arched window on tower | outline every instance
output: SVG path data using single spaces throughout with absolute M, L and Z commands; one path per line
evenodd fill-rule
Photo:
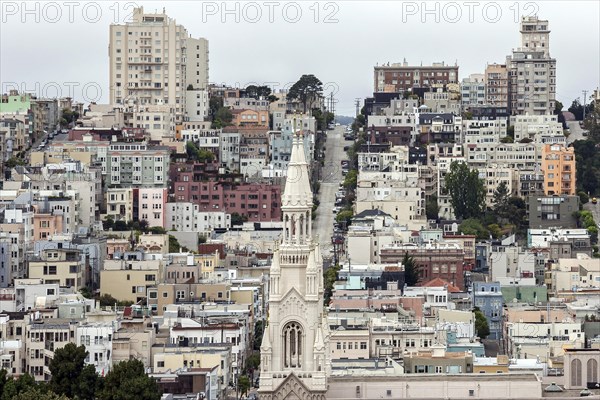
M 589 359 L 587 362 L 587 382 L 598 382 L 598 361 L 595 359 Z
M 303 340 L 303 330 L 301 325 L 296 322 L 290 322 L 283 327 L 283 344 L 284 366 L 286 368 L 300 368 L 302 365 L 302 358 L 303 350 L 302 352 Z
M 571 384 L 572 387 L 582 386 L 582 365 L 581 360 L 577 359 L 573 359 L 571 362 L 570 374 Z

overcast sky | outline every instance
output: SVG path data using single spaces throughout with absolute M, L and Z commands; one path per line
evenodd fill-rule
M 124 23 L 134 4 L 143 5 L 147 12 L 166 8 L 167 15 L 186 27 L 193 37 L 204 37 L 210 41 L 210 82 L 244 86 L 251 82 L 280 87 L 288 86 L 303 74 L 313 73 L 324 83 L 326 95 L 334 91 L 338 114 L 354 115 L 354 99 L 369 97 L 373 91 L 373 65 L 407 61 L 412 66 L 435 62 L 458 63 L 460 79 L 472 73 L 483 73 L 486 63 L 503 62 L 512 49 L 520 46 L 518 17 L 534 13 L 550 22 L 550 54 L 557 59 L 557 98 L 568 106 L 574 98 L 581 97 L 583 89 L 592 90 L 600 85 L 600 1 L 539 1 L 535 2 L 491 1 L 424 2 L 396 1 L 352 1 L 316 2 L 312 1 L 200 2 L 185 1 L 93 2 L 16 2 L 0 0 L 0 78 L 3 92 L 16 86 L 43 96 L 68 95 L 72 90 L 78 100 L 108 102 L 108 39 L 110 23 Z

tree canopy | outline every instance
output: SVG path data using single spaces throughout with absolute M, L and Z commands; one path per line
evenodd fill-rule
M 287 100 L 296 100 L 302 103 L 303 107 L 303 113 L 307 111 L 309 103 L 311 103 L 321 96 L 323 91 L 323 84 L 318 78 L 311 74 L 306 75 L 302 75 L 299 79 L 289 90 L 287 96 Z
M 485 204 L 485 188 L 477 170 L 470 170 L 466 163 L 453 161 L 450 166 L 450 170 L 445 177 L 445 187 L 450 196 L 450 201 L 454 210 L 454 215 L 459 219 L 477 218 L 482 214 Z
M 54 357 L 48 366 L 51 373 L 50 388 L 53 392 L 59 395 L 64 395 L 70 398 L 77 398 L 83 400 L 93 400 L 99 382 L 94 365 L 85 365 L 85 360 L 89 353 L 86 351 L 85 346 L 77 346 L 73 343 L 69 343 L 62 348 L 58 349 L 54 352 Z
M 403 259 L 402 264 L 404 267 L 404 274 L 405 284 L 408 286 L 414 286 L 418 284 L 420 280 L 420 273 L 419 269 L 414 260 L 414 257 L 409 255 L 406 251 Z
M 473 312 L 474 312 L 475 316 L 475 329 L 479 338 L 484 339 L 490 334 L 489 326 L 485 315 L 481 312 L 479 308 L 475 308 Z
M 159 400 L 161 396 L 160 390 L 155 380 L 146 375 L 143 364 L 140 360 L 132 359 L 133 360 L 124 361 L 117 363 L 108 373 L 104 379 L 103 389 L 99 391 L 97 398 L 100 400 Z
M 257 100 L 261 98 L 262 97 L 266 99 L 271 95 L 271 88 L 265 85 L 261 86 L 254 85 L 250 85 L 245 88 L 246 96 L 250 98 L 253 98 Z

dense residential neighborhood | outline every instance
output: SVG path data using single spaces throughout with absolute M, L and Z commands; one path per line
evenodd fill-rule
M 130 22 L 107 24 L 110 94 L 107 105 L 69 97 L 47 98 L 15 88 L 2 94 L 0 107 L 0 400 L 11 399 L 187 399 L 531 399 L 600 396 L 600 203 L 600 90 L 597 85 L 567 107 L 557 100 L 557 59 L 551 56 L 551 22 L 535 15 L 522 17 L 513 32 L 520 42 L 503 50 L 498 41 L 496 62 L 481 61 L 479 73 L 463 74 L 459 63 L 411 61 L 377 63 L 361 77 L 373 82 L 372 92 L 357 100 L 356 114 L 348 118 L 336 112 L 332 94 L 310 68 L 286 89 L 254 84 L 243 86 L 210 81 L 209 38 L 195 37 L 169 13 L 134 7 Z

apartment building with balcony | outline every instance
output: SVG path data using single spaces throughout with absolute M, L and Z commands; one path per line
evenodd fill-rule
M 527 202 L 527 211 L 530 228 L 577 228 L 577 220 L 573 215 L 574 212 L 579 210 L 579 196 L 563 195 L 554 195 L 550 196 L 540 194 L 536 195 L 530 195 Z
M 576 195 L 576 164 L 574 148 L 557 145 L 545 144 L 542 149 L 542 156 L 541 169 L 544 176 L 544 193 L 549 196 L 556 195 Z
M 428 66 L 411 66 L 405 61 L 402 63 L 388 63 L 380 66 L 378 65 L 374 67 L 374 92 L 404 92 L 414 88 L 429 88 L 437 85 L 458 84 L 458 72 L 459 68 L 457 65 L 451 66 L 444 63 L 434 63 Z
M 443 90 L 445 89 L 439 87 L 434 90 L 423 93 L 423 104 L 419 110 L 420 112 L 441 113 L 451 113 L 455 115 L 461 115 L 462 107 L 460 97 L 457 89 L 453 88 L 453 91 Z
M 508 125 L 506 120 L 499 119 L 497 120 L 462 120 L 462 135 L 461 142 L 464 144 L 496 144 L 500 143 L 500 140 L 506 136 Z
M 78 322 L 70 319 L 48 318 L 42 318 L 36 314 L 32 314 L 31 319 L 26 326 L 26 337 L 25 348 L 27 349 L 26 356 L 26 371 L 37 381 L 49 381 L 51 377 L 51 373 L 49 369 L 49 365 L 54 356 L 54 352 L 58 349 L 62 348 L 69 343 L 76 343 L 75 335 Z
M 173 173 L 172 181 L 174 201 L 179 202 L 188 202 L 199 205 L 199 212 L 224 212 L 228 214 L 238 213 L 243 216 L 247 216 L 249 221 L 257 222 L 264 221 L 281 221 L 281 186 L 255 183 L 244 183 L 213 178 L 207 178 L 200 164 L 192 165 L 186 164 L 178 166 L 178 170 Z
M 104 215 L 104 219 L 111 218 L 115 221 L 121 221 L 128 222 L 133 220 L 134 189 L 130 188 L 108 188 L 105 193 L 105 197 L 106 211 Z
M 109 372 L 112 368 L 113 362 L 113 339 L 115 334 L 120 328 L 120 320 L 117 319 L 109 322 L 93 322 L 85 321 L 77 326 L 75 332 L 76 346 L 85 346 L 86 351 L 89 353 L 85 360 L 86 365 L 94 365 L 97 374 L 103 376 Z
M 85 281 L 86 275 L 85 266 L 81 264 L 80 250 L 76 249 L 42 249 L 38 255 L 30 255 L 28 258 L 28 277 L 31 279 L 39 279 L 45 284 L 57 284 L 61 287 L 68 287 L 78 289 L 85 285 Z
M 241 372 L 244 367 L 248 353 L 250 341 L 250 333 L 247 323 L 244 319 L 231 318 L 220 321 L 216 320 L 203 323 L 190 318 L 179 318 L 178 322 L 173 325 L 170 329 L 169 342 L 172 344 L 186 344 L 190 345 L 199 344 L 231 344 L 231 371 L 234 376 Z
M 406 374 L 439 374 L 446 373 L 450 374 L 473 373 L 473 354 L 466 352 L 461 353 L 455 352 L 446 352 L 445 346 L 438 346 L 433 346 L 427 351 L 421 351 L 414 353 L 410 353 L 404 357 L 404 370 Z
M 544 115 L 553 114 L 555 106 L 556 90 L 556 59 L 550 57 L 549 48 L 549 38 L 550 32 L 547 20 L 542 20 L 535 16 L 522 17 L 520 28 L 521 36 L 521 47 L 513 50 L 512 55 L 507 56 L 506 63 L 509 74 L 509 85 L 510 101 L 509 105 L 512 115 Z
M 491 105 L 495 107 L 499 107 L 508 108 L 510 104 L 509 87 L 510 89 L 509 82 L 508 69 L 506 64 L 498 64 L 494 63 L 486 66 L 484 78 L 485 92 L 485 104 Z
M 111 143 L 107 151 L 105 166 L 105 186 L 110 187 L 161 187 L 167 184 L 170 161 L 170 148 L 161 146 L 150 146 L 144 142 L 117 142 Z
M 541 143 L 544 138 L 555 137 L 562 140 L 563 144 L 565 139 L 562 123 L 558 122 L 558 115 L 516 115 L 510 117 L 511 125 L 514 126 L 514 139 L 516 143 L 526 138 L 538 143 Z
M 528 322 L 510 321 L 506 322 L 506 348 L 508 353 L 511 358 L 517 358 L 534 359 L 538 358 L 542 361 L 548 362 L 553 357 L 563 356 L 566 349 L 579 349 L 584 347 L 585 341 L 585 334 L 582 330 L 582 324 L 569 319 L 551 322 Z
M 190 341 L 178 343 L 156 344 L 152 347 L 152 376 L 157 377 L 161 386 L 160 374 L 168 374 L 169 379 L 163 379 L 162 381 L 171 385 L 177 383 L 177 391 L 187 386 L 181 382 L 181 375 L 190 374 L 203 369 L 215 369 L 216 375 L 211 381 L 211 385 L 217 386 L 218 397 L 207 397 L 210 398 L 221 398 L 225 397 L 225 391 L 234 378 L 232 371 L 232 345 L 228 343 L 192 343 Z M 171 377 L 174 371 L 180 371 L 178 380 L 174 381 Z
M 480 105 L 487 104 L 486 99 L 486 91 L 485 74 L 472 74 L 467 77 L 462 79 L 460 86 L 461 100 L 461 104 L 463 108 L 467 108 L 472 105 Z
M 165 203 L 165 217 L 164 228 L 168 230 L 187 232 L 199 232 L 204 235 L 209 235 L 216 230 L 223 230 L 231 228 L 231 215 L 223 211 L 218 211 L 200 212 L 200 205 L 189 202 L 179 202 L 175 203 Z
M 449 113 L 421 113 L 419 116 L 418 127 L 419 139 L 421 144 L 437 143 L 441 142 L 446 143 L 450 142 L 454 143 L 460 140 L 462 128 L 462 117 Z
M 189 85 L 195 88 L 206 88 L 208 84 L 208 42 L 204 39 L 191 38 L 185 27 L 177 24 L 175 20 L 168 17 L 163 9 L 163 13 L 145 13 L 143 7 L 134 8 L 131 21 L 123 25 L 111 24 L 110 29 L 109 51 L 110 69 L 110 104 L 127 104 L 131 99 L 141 106 L 158 105 L 166 105 L 174 110 L 175 123 L 182 123 L 186 110 L 186 91 Z
M 132 111 L 132 116 L 129 125 L 133 128 L 143 129 L 148 136 L 150 140 L 165 143 L 171 141 L 175 136 L 175 118 L 176 114 L 173 106 L 158 103 L 150 105 L 138 106 L 131 107 Z

